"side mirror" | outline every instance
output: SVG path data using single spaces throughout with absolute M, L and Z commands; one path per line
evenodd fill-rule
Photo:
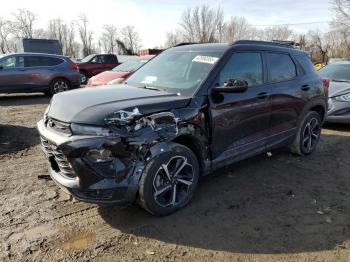
M 227 79 L 229 80 L 225 81 L 223 86 L 217 86 L 212 89 L 215 92 L 233 92 L 231 93 L 238 92 L 244 92 L 248 88 L 248 84 L 247 81 L 239 79 Z
M 0 70 L 3 70 L 3 65 L 0 65 Z

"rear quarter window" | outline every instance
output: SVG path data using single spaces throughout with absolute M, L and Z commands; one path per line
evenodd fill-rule
M 296 55 L 295 57 L 300 65 L 307 74 L 309 72 L 316 73 L 315 67 L 314 66 L 311 60 L 307 54 L 299 54 L 301 55 Z
M 48 57 L 42 57 L 42 65 L 45 66 L 55 66 L 63 63 L 64 61 L 64 60 L 60 58 Z

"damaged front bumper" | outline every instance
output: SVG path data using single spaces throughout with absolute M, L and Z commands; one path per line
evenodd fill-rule
M 49 161 L 49 173 L 53 181 L 65 191 L 73 195 L 76 199 L 87 202 L 108 204 L 123 203 L 129 203 L 135 200 L 138 189 L 138 184 L 144 164 L 138 161 L 136 155 L 128 151 L 125 144 L 121 138 L 113 137 L 114 138 L 94 136 L 69 136 L 60 134 L 46 126 L 43 120 L 37 123 L 37 128 L 40 134 L 41 142 L 43 150 Z M 87 156 L 89 150 L 97 149 L 106 148 L 114 153 L 111 161 L 97 163 L 90 160 Z

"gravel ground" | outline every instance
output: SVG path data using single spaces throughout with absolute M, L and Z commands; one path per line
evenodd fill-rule
M 302 158 L 296 157 L 284 151 L 272 152 L 272 157 L 262 155 L 230 166 L 202 179 L 192 202 L 188 207 L 175 214 L 160 218 L 151 216 L 136 205 L 125 207 L 102 207 L 75 201 L 58 188 L 51 180 L 43 179 L 47 173 L 47 164 L 39 145 L 39 138 L 34 125 L 41 117 L 49 101 L 47 97 L 40 95 L 13 95 L 0 97 L 0 242 L 0 261 L 130 261 L 141 260 L 164 261 L 220 261 L 350 261 L 350 126 L 332 125 L 325 128 L 317 151 L 311 156 Z

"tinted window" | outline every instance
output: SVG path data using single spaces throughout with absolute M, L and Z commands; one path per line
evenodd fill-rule
M 292 79 L 297 75 L 296 71 L 296 67 L 290 56 L 288 54 L 272 53 L 267 53 L 267 65 L 270 73 L 270 77 L 269 78 L 270 82 L 277 82 L 286 81 Z
M 310 71 L 315 73 L 315 68 L 311 60 L 307 54 L 303 54 L 305 55 L 299 55 L 295 56 L 299 63 L 306 72 L 310 72 Z
M 41 61 L 41 57 L 37 56 L 25 56 L 24 59 L 24 66 L 27 67 L 33 67 L 42 66 Z
M 59 58 L 49 57 L 42 57 L 41 60 L 42 60 L 41 62 L 42 66 L 55 66 L 60 64 L 63 63 L 63 60 Z
M 109 63 L 114 64 L 112 63 L 117 63 L 117 60 L 115 56 L 111 55 L 106 55 L 108 56 L 104 56 L 104 61 L 105 63 Z
M 246 52 L 248 53 L 234 53 L 221 72 L 219 78 L 219 84 L 223 86 L 224 82 L 230 79 L 239 79 L 246 80 L 249 86 L 253 86 L 258 85 L 263 83 L 263 71 L 261 53 Z

